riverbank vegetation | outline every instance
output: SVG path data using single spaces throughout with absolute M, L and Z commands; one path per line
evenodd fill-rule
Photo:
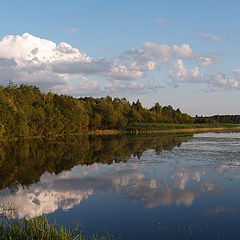
M 193 124 L 196 119 L 185 113 L 183 113 L 178 109 L 173 109 L 172 106 L 161 106 L 158 102 L 151 108 L 144 108 L 139 100 L 135 102 L 131 103 L 125 98 L 116 98 L 112 99 L 110 96 L 98 98 L 87 97 L 81 98 L 75 98 L 71 96 L 54 94 L 50 92 L 46 94 L 41 92 L 40 89 L 35 86 L 22 85 L 18 86 L 10 82 L 7 87 L 0 86 L 0 137 L 42 136 L 58 134 L 65 134 L 99 130 L 114 129 L 122 130 L 123 129 L 128 129 L 128 126 L 134 124 L 153 124 L 155 129 L 157 124 Z M 170 125 L 165 125 L 164 128 L 169 128 Z M 173 128 L 177 125 L 171 125 Z M 163 125 L 159 125 L 161 129 Z
M 171 132 L 171 130 L 196 130 L 196 131 L 201 130 L 199 131 L 206 129 L 212 129 L 216 130 L 237 128 L 236 124 L 224 123 L 216 123 L 196 124 L 183 124 L 169 123 L 171 124 L 165 123 L 133 123 L 135 124 L 130 124 L 124 129 L 127 131 L 137 131 L 142 132 L 159 131 L 159 132 L 163 131 L 167 131 Z M 240 125 L 239 128 L 240 130 Z
M 61 225 L 50 223 L 49 219 L 45 216 L 40 217 L 28 220 L 26 219 L 9 219 L 6 217 L 2 217 L 0 221 L 0 239 L 7 240 L 41 240 L 45 239 L 52 240 L 110 240 L 119 239 L 108 233 L 102 234 L 88 234 L 84 231 L 80 231 L 77 227 L 76 229 L 72 228 L 68 228 Z

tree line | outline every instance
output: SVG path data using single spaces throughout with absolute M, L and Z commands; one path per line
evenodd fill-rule
M 122 129 L 132 123 L 194 123 L 194 118 L 187 114 L 180 111 L 180 109 L 175 110 L 170 106 L 162 106 L 158 103 L 149 109 L 142 106 L 141 102 L 138 100 L 135 102 L 131 103 L 125 98 L 116 98 L 112 99 L 110 96 L 98 98 L 89 97 L 79 98 L 75 98 L 71 96 L 54 94 L 50 92 L 46 94 L 41 92 L 39 88 L 35 86 L 23 85 L 17 86 L 10 82 L 6 87 L 0 86 L 0 137 L 9 136 L 23 136 L 46 135 L 68 133 L 72 133 L 100 129 Z
M 18 86 L 10 82 L 6 87 L 0 86 L 0 137 L 13 137 L 73 133 L 92 130 L 111 129 L 124 129 L 128 126 L 134 123 L 178 123 L 182 124 L 201 123 L 240 123 L 240 115 L 217 115 L 210 117 L 195 116 L 195 118 L 185 113 L 182 113 L 179 108 L 175 110 L 171 105 L 167 106 L 161 106 L 158 102 L 151 108 L 144 108 L 139 100 L 135 102 L 131 103 L 125 98 L 111 98 L 110 96 L 98 98 L 88 97 L 75 98 L 71 96 L 54 94 L 50 92 L 46 94 L 41 92 L 39 88 L 35 86 L 23 85 Z
M 194 123 L 225 123 L 240 124 L 240 115 L 214 115 L 212 116 L 207 117 L 201 116 L 196 116 L 195 119 Z

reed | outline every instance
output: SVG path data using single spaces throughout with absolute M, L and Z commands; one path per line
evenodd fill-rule
M 185 129 L 206 129 L 217 128 L 230 129 L 239 128 L 240 126 L 239 124 L 217 123 L 201 124 L 185 124 L 165 123 L 133 123 L 135 124 L 131 124 L 124 129 L 126 131 L 164 131 L 168 130 Z
M 26 219 L 12 219 L 2 215 L 0 222 L 0 239 L 3 240 L 111 240 L 120 239 L 115 237 L 107 232 L 94 234 L 89 234 L 85 231 L 81 231 L 78 227 L 74 229 L 69 227 L 65 227 L 61 225 L 57 225 L 56 223 L 50 223 L 49 219 L 45 216 L 43 216 L 28 220 Z

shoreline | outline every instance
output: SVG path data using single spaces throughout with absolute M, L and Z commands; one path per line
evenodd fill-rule
M 159 133 L 182 132 L 206 132 L 215 131 L 232 130 L 239 130 L 240 132 L 240 127 L 228 127 L 226 128 L 222 127 L 220 128 L 192 128 L 176 129 L 160 130 L 151 130 L 147 131 L 149 130 L 143 131 L 145 130 L 139 130 L 141 131 L 136 130 L 136 133 Z
M 132 134 L 151 133 L 167 133 L 188 132 L 207 132 L 214 131 L 235 130 L 239 130 L 240 132 L 240 126 L 238 127 L 227 127 L 209 128 L 189 128 L 177 129 L 157 130 L 117 130 L 98 130 L 94 131 L 89 135 L 110 135 L 127 134 Z
M 110 135 L 131 134 L 141 134 L 162 133 L 182 133 L 186 132 L 197 133 L 204 132 L 225 131 L 240 131 L 240 126 L 235 126 L 237 127 L 226 127 L 200 128 L 176 128 L 161 130 L 120 130 L 116 129 L 96 130 L 86 131 L 74 133 L 66 133 L 58 134 L 46 135 L 26 136 L 14 137 L 6 138 L 2 138 L 1 141 L 15 141 L 21 139 L 35 139 L 44 138 L 59 137 L 64 136 L 91 135 L 95 135 L 99 136 L 104 135 Z

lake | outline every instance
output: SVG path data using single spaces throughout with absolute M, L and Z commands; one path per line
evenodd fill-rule
M 0 147 L 0 203 L 2 207 L 10 204 L 15 210 L 11 213 L 17 218 L 30 218 L 46 214 L 52 221 L 69 226 L 81 225 L 89 232 L 107 231 L 125 240 L 142 239 L 240 239 L 240 132 L 222 133 L 176 134 L 170 135 L 148 134 L 105 136 L 74 136 L 28 140 L 7 143 L 3 143 Z

